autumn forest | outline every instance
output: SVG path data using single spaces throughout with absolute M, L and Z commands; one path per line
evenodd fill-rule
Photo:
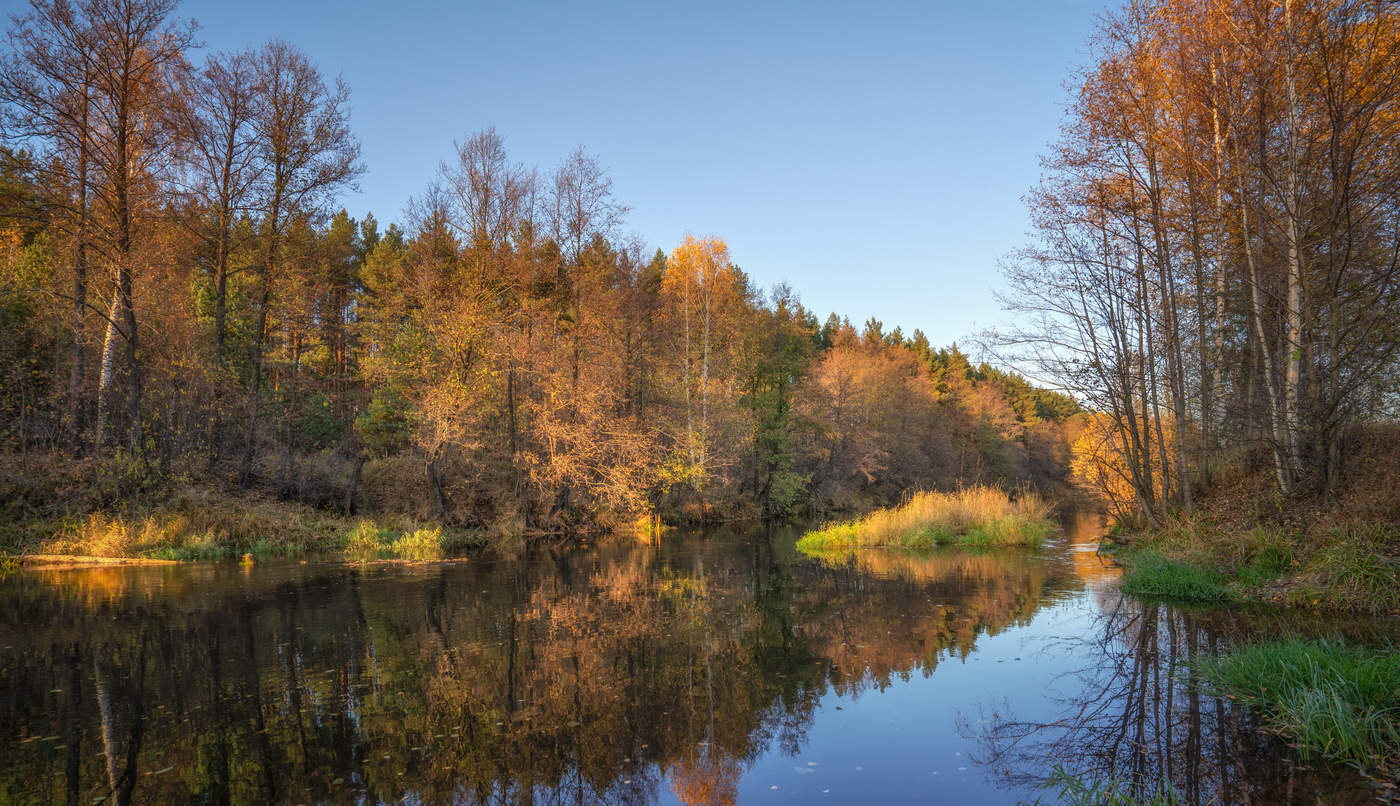
M 1079 404 L 922 337 L 806 310 L 794 288 L 756 288 L 717 236 L 693 236 L 661 249 L 621 235 L 628 211 L 598 158 L 580 147 L 546 170 L 512 161 L 505 139 L 491 128 L 465 134 L 398 223 L 352 217 L 335 203 L 363 170 L 350 113 L 351 89 L 326 75 L 292 44 L 276 41 L 246 52 L 199 54 L 192 29 L 169 0 L 39 5 L 13 28 L 0 89 L 7 110 L 3 221 L 3 428 L 13 452 L 109 468 L 122 491 L 174 476 L 351 513 L 394 515 L 524 535 L 583 530 L 642 515 L 676 523 L 760 516 L 786 518 L 888 502 L 907 489 L 978 482 L 1046 486 L 1067 481 L 1066 429 Z M 42 509 L 51 489 L 19 492 Z
M 1361 806 L 1400 799 L 1400 24 L 1390 0 L 1071 0 L 1043 3 L 568 4 L 351 4 L 307 21 L 249 0 L 26 0 L 0 42 L 0 801 L 22 803 L 722 804 L 879 803 Z

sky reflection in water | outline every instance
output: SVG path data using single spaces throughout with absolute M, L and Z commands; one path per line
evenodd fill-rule
M 1176 609 L 1121 599 L 1112 587 L 1114 573 L 1093 554 L 1094 523 L 1086 518 L 1042 553 L 902 555 L 887 553 L 820 561 L 795 554 L 791 533 L 720 533 L 668 537 L 660 547 L 624 542 L 449 566 L 360 568 L 329 564 L 209 565 L 14 575 L 0 580 L 0 800 L 6 803 L 175 802 L 231 802 L 689 803 L 928 802 L 995 804 L 1032 800 L 1055 763 L 1100 779 L 1116 775 L 1152 789 L 1168 778 L 1188 802 L 1365 802 L 1366 791 L 1355 778 L 1332 770 L 1301 770 L 1274 741 L 1242 728 L 1226 704 L 1192 689 L 1187 658 L 1256 631 L 1329 632 L 1335 625 Z

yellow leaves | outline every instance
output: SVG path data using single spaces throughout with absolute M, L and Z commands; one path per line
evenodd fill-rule
M 716 236 L 697 237 L 687 234 L 681 243 L 671 253 L 663 280 L 663 288 L 682 295 L 691 287 L 712 288 L 731 270 L 728 249 L 724 241 Z
M 1090 415 L 1084 430 L 1071 446 L 1071 474 L 1074 479 L 1101 494 L 1112 504 L 1128 507 L 1136 496 L 1132 483 L 1133 469 L 1129 464 L 1136 447 L 1125 444 L 1123 432 L 1111 414 L 1101 412 Z M 1153 440 L 1146 447 L 1145 463 L 1152 476 L 1152 483 L 1158 490 L 1164 487 L 1163 469 L 1159 458 L 1163 451 Z M 1167 444 L 1165 452 L 1169 455 L 1174 451 L 1174 433 L 1169 422 L 1162 424 L 1162 434 Z M 1138 472 L 1145 474 L 1140 464 Z

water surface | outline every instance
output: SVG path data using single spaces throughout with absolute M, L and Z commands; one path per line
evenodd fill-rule
M 755 530 L 669 536 L 656 546 L 621 540 L 452 565 L 359 567 L 333 563 L 209 564 L 14 574 L 0 580 L 0 803 L 783 803 L 917 803 L 1014 804 L 1048 796 L 1040 787 L 1055 764 L 1095 780 L 1117 777 L 1149 793 L 1169 784 L 1189 803 L 1366 803 L 1375 795 L 1349 771 L 1300 764 L 1281 743 L 1253 729 L 1248 717 L 1194 686 L 1188 659 L 1259 633 L 1329 634 L 1341 628 L 1372 638 L 1377 626 L 1168 607 L 1120 597 L 1113 570 L 1094 554 L 1094 522 L 1084 519 L 1039 553 L 868 554 L 856 561 L 819 561 L 796 554 L 791 533 Z

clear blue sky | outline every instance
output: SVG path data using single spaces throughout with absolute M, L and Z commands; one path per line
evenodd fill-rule
M 484 126 L 496 126 L 516 159 L 548 170 L 575 145 L 585 145 L 609 169 L 618 198 L 632 207 L 624 229 L 667 251 L 688 231 L 722 236 L 735 261 L 765 287 L 786 280 L 821 317 L 834 310 L 859 323 L 872 316 L 945 344 L 1003 319 L 994 298 L 998 257 L 1022 244 L 1027 225 L 1020 197 L 1039 177 L 1038 155 L 1056 135 L 1065 99 L 1062 83 L 1070 67 L 1080 64 L 1102 0 L 883 3 L 441 2 L 418 0 L 312 3 L 299 0 L 187 0 L 181 12 L 198 20 L 208 49 L 240 48 L 280 36 L 305 50 L 327 75 L 341 74 L 352 87 L 353 119 L 369 172 L 344 204 L 357 217 L 371 210 L 381 222 L 400 219 L 406 199 L 422 189 L 455 140 Z

